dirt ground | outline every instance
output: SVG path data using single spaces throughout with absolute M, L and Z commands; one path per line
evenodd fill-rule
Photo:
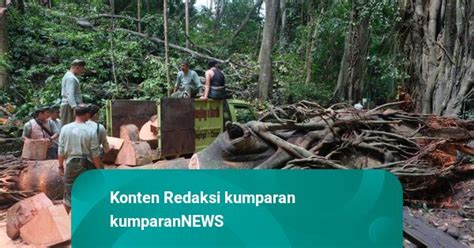
M 412 215 L 421 218 L 435 227 L 445 232 L 469 247 L 474 247 L 474 178 L 452 185 L 452 189 L 455 193 L 455 194 L 447 198 L 443 204 L 443 208 L 430 208 L 422 206 L 418 208 L 409 208 Z

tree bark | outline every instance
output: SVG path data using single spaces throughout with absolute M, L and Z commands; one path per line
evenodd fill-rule
M 316 17 L 316 15 L 315 0 L 310 0 L 308 9 L 309 15 L 309 22 L 308 24 L 309 28 L 307 36 L 305 62 L 305 71 L 306 73 L 305 84 L 309 84 L 312 80 L 312 73 L 313 57 L 313 53 L 317 31 L 318 21 Z
M 6 5 L 4 1 L 0 1 L 0 59 L 5 59 L 8 52 L 7 34 L 6 25 L 7 27 L 6 18 Z M 7 69 L 0 66 L 0 88 L 2 88 L 6 87 L 8 79 L 8 76 Z
M 137 19 L 138 21 L 137 26 L 137 30 L 140 34 L 141 32 L 141 0 L 137 0 Z
M 410 79 L 403 82 L 415 99 L 417 110 L 423 113 L 432 113 L 440 115 L 457 116 L 460 112 L 464 98 L 472 90 L 474 82 L 473 75 L 474 70 L 473 55 L 474 18 L 472 16 L 474 6 L 472 0 L 433 0 L 428 2 L 420 0 L 411 0 L 402 5 L 400 9 L 403 14 L 405 26 L 401 27 L 400 33 L 407 30 L 409 35 L 401 36 L 400 42 L 402 51 L 409 60 L 406 69 Z
M 286 4 L 286 0 L 280 0 L 280 4 L 281 20 L 281 24 L 279 36 L 279 44 L 280 48 L 283 48 L 286 44 L 286 39 L 285 32 L 287 21 L 287 15 Z
M 214 26 L 214 34 L 218 34 L 219 32 L 222 19 L 223 14 L 224 12 L 226 0 L 217 0 L 216 3 L 216 16 Z
M 275 28 L 276 20 L 277 9 L 279 5 L 279 0 L 265 0 L 265 21 L 263 31 L 263 36 L 260 49 L 259 58 L 259 63 L 260 67 L 259 72 L 259 80 L 258 97 L 263 100 L 268 100 L 271 96 L 271 92 L 273 83 L 272 70 L 272 53 L 274 33 Z
M 111 47 L 110 51 L 112 70 L 113 79 L 115 84 L 118 90 L 118 83 L 115 65 L 115 61 L 114 44 L 114 39 L 113 32 L 110 32 L 110 47 Z M 111 30 L 113 31 L 115 28 L 114 15 L 115 9 L 115 5 L 114 0 L 110 0 L 111 14 Z
M 167 4 L 168 0 L 163 0 L 163 9 L 164 29 L 164 35 L 165 55 L 165 71 L 167 82 L 168 88 L 168 96 L 172 95 L 171 94 L 171 82 L 169 70 L 169 56 L 168 29 L 168 8 Z
M 369 3 L 369 0 L 354 0 L 352 5 L 350 26 L 349 26 L 346 38 L 343 57 L 342 59 L 336 88 L 333 94 L 332 101 L 335 102 L 347 101 L 353 103 L 361 101 L 362 97 L 364 75 L 366 71 L 366 58 L 368 50 L 369 36 L 369 23 L 370 19 L 369 15 L 362 16 L 361 9 Z

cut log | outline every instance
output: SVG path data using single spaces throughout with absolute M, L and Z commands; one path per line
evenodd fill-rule
M 156 133 L 152 132 L 152 121 L 149 121 L 145 123 L 140 130 L 139 136 L 140 140 L 149 143 L 152 149 L 156 149 L 158 145 L 158 142 Z
M 152 162 L 152 150 L 150 146 L 147 142 L 137 142 L 125 141 L 123 146 L 119 153 L 115 162 L 116 164 L 121 165 L 138 166 L 148 164 Z
M 150 126 L 150 130 L 153 134 L 157 135 L 158 133 L 158 119 L 156 115 L 150 118 L 151 125 Z
M 20 237 L 28 244 L 36 246 L 50 246 L 62 243 L 71 239 L 71 224 L 70 217 L 67 213 L 63 205 L 54 205 L 41 209 L 38 214 L 20 229 Z
M 18 183 L 18 188 L 23 191 L 41 192 L 45 193 L 47 197 L 54 200 L 58 199 L 62 199 L 64 191 L 64 177 L 60 173 L 59 168 L 59 164 L 58 160 L 45 160 L 41 161 L 27 161 L 28 166 L 24 169 L 21 172 Z
M 109 144 L 110 150 L 109 152 L 104 154 L 103 162 L 107 164 L 114 164 L 118 154 L 122 147 L 124 142 L 124 140 L 119 138 L 111 137 L 107 137 L 107 140 Z
M 42 160 L 46 159 L 47 155 L 47 150 L 49 145 L 49 141 L 48 140 L 40 139 L 31 139 L 25 138 L 22 153 L 22 158 L 26 159 L 37 160 Z
M 53 202 L 43 193 L 41 193 L 36 195 L 18 202 L 8 209 L 6 216 L 6 220 L 7 222 L 6 227 L 6 231 L 9 238 L 14 239 L 18 238 L 20 235 L 20 228 L 26 224 L 36 216 L 41 209 L 53 206 Z
M 139 130 L 137 126 L 132 124 L 127 124 L 129 125 L 122 125 L 120 128 L 120 138 L 124 140 L 125 141 L 139 141 Z

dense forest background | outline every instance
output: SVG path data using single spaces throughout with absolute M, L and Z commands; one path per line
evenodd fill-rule
M 366 98 L 371 106 L 396 100 L 400 91 L 407 92 L 414 101 L 415 111 L 455 116 L 460 113 L 463 101 L 472 93 L 474 67 L 473 62 L 473 2 L 469 0 L 215 0 L 208 0 L 206 6 L 197 6 L 193 0 L 146 1 L 102 0 L 80 1 L 76 0 L 30 1 L 24 0 L 10 1 L 0 0 L 0 6 L 7 7 L 0 15 L 0 86 L 4 88 L 0 95 L 0 103 L 12 103 L 18 107 L 18 115 L 26 115 L 34 105 L 54 102 L 59 96 L 61 78 L 73 58 L 81 58 L 87 61 L 87 72 L 82 78 L 82 90 L 86 102 L 102 103 L 108 99 L 156 99 L 167 95 L 174 82 L 180 61 L 185 59 L 191 62 L 192 68 L 202 75 L 209 57 L 221 60 L 228 86 L 236 97 L 253 101 L 258 105 L 291 103 L 303 99 L 316 101 L 324 105 L 340 102 L 353 104 Z

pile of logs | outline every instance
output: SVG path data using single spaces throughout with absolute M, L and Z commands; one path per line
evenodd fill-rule
M 108 142 L 112 145 L 113 149 L 106 156 L 105 162 L 111 164 L 134 166 L 139 166 L 152 163 L 155 156 L 152 147 L 156 149 L 157 140 L 156 135 L 153 136 L 151 129 L 150 120 L 140 130 L 137 126 L 132 124 L 126 125 L 122 125 L 120 128 L 120 139 L 116 138 L 108 137 Z

